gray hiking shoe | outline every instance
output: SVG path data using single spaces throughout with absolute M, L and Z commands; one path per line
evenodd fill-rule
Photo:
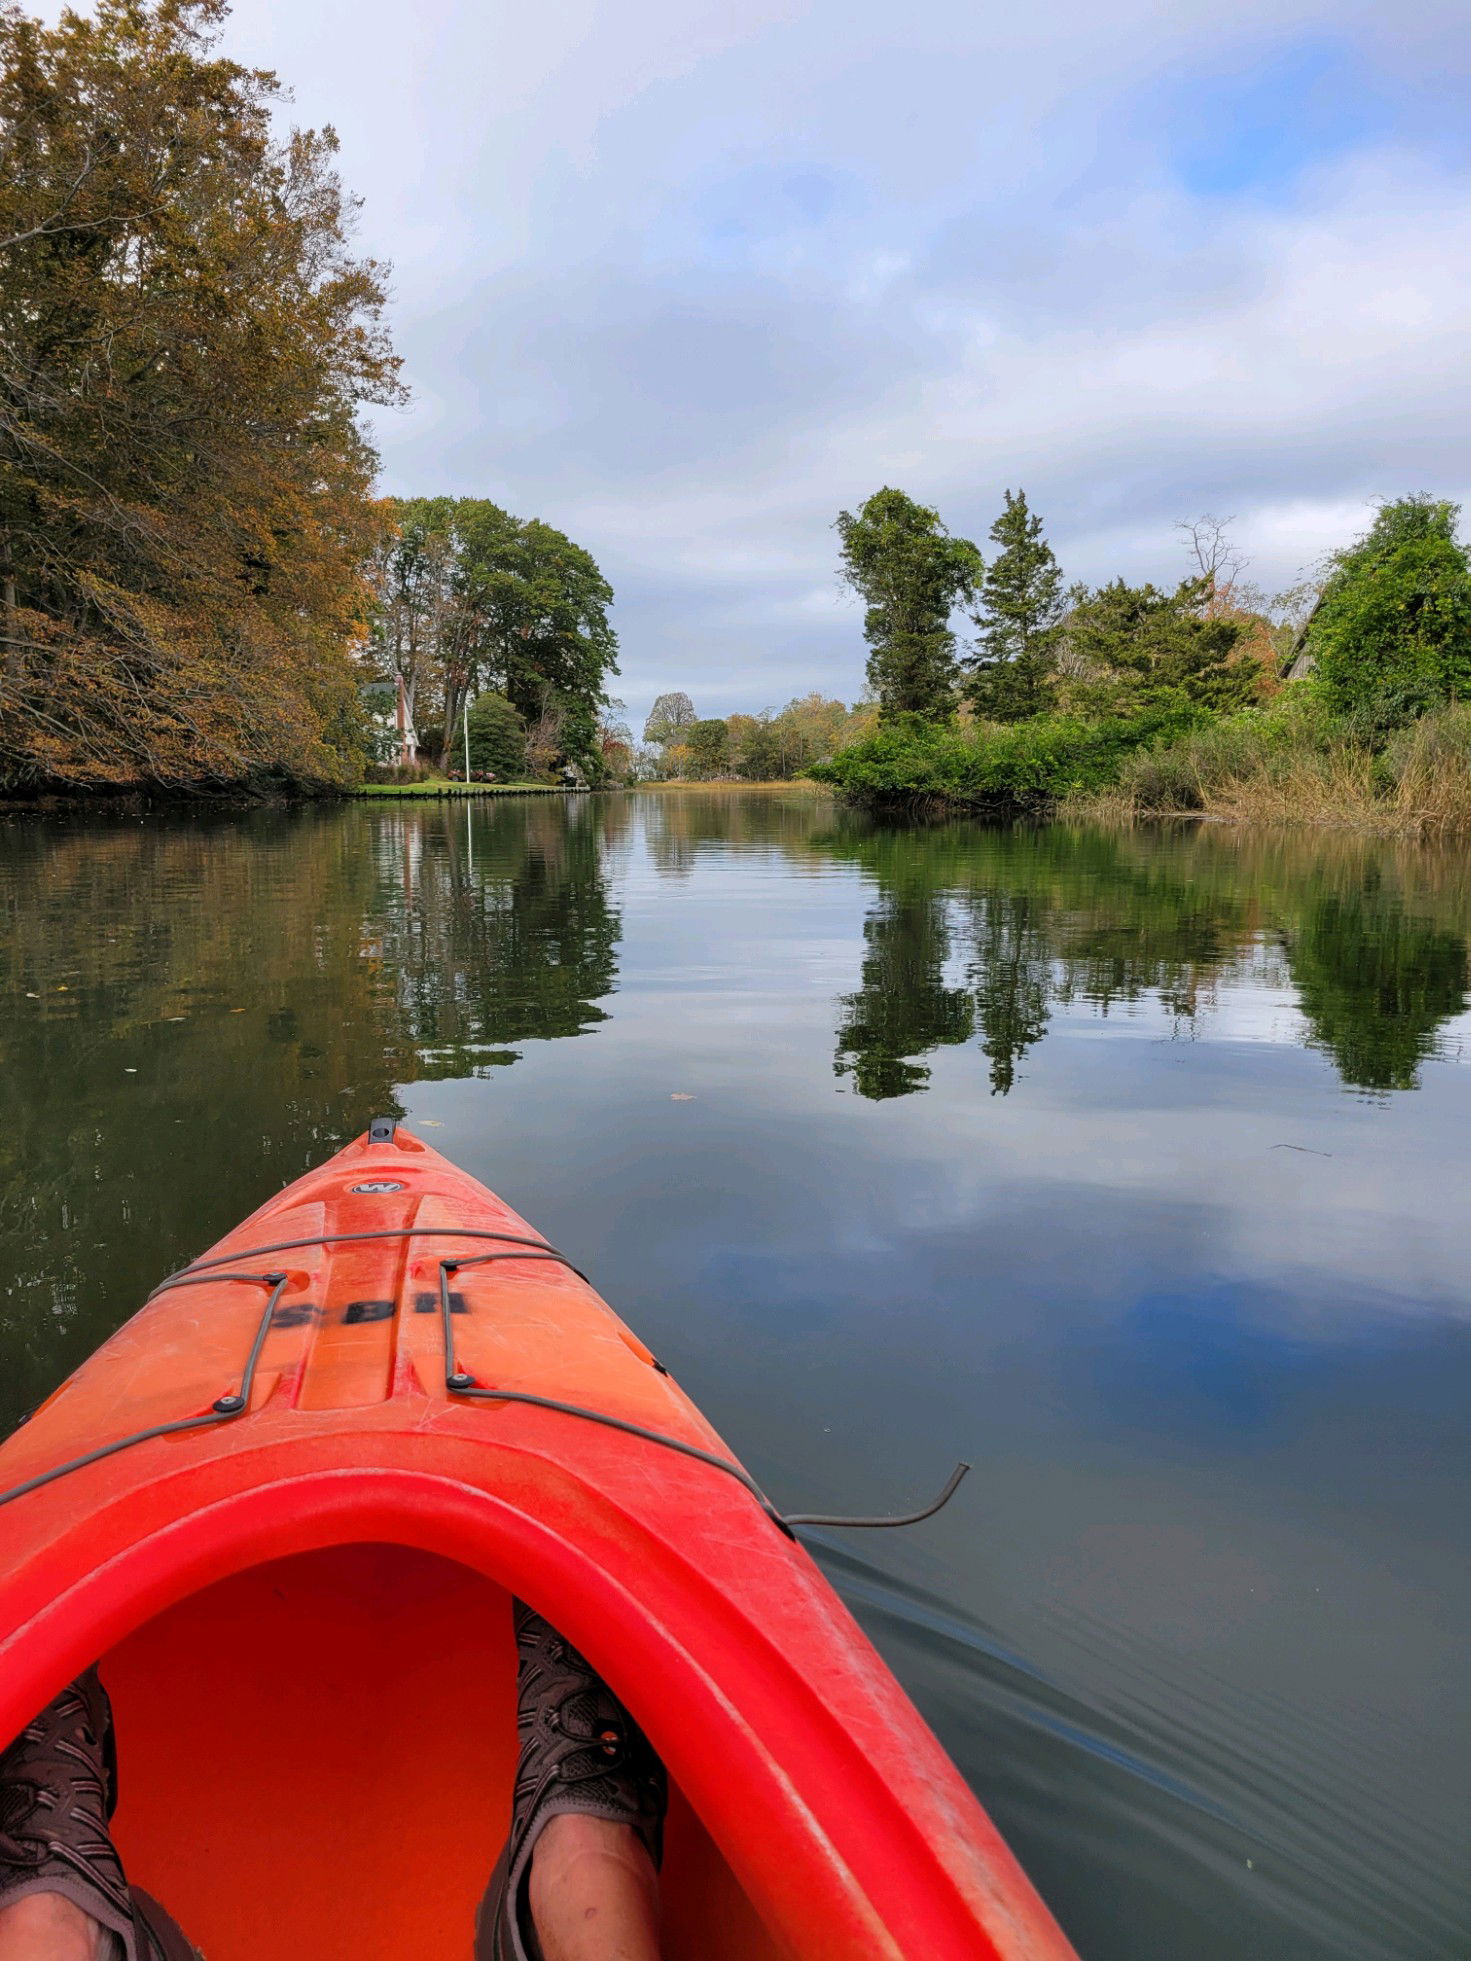
M 658 1868 L 662 1858 L 663 1819 L 667 1808 L 667 1777 L 656 1754 L 626 1709 L 576 1649 L 519 1600 L 514 1605 L 518 1658 L 518 1729 L 520 1748 L 509 1837 L 481 1906 L 477 1927 L 476 1961 L 542 1961 L 526 1898 L 530 1861 L 537 1836 L 550 1818 L 574 1811 L 634 1827 Z
M 195 1952 L 167 1913 L 146 1895 L 129 1889 L 108 1829 L 117 1796 L 116 1756 L 110 1703 L 94 1667 L 63 1689 L 0 1755 L 0 1908 L 33 1894 L 51 1892 L 67 1898 L 115 1937 L 113 1951 L 127 1961 L 195 1961 Z
M 46 1891 L 62 1894 L 129 1945 L 134 1935 L 133 1906 L 107 1826 L 116 1802 L 116 1772 L 110 1704 L 94 1668 L 63 1689 L 0 1755 L 0 1906 L 8 1906 L 27 1895 Z

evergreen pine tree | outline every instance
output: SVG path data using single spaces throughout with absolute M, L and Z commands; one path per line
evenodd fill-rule
M 1048 680 L 1054 664 L 1059 620 L 1063 609 L 1061 568 L 1043 534 L 1042 520 L 1029 510 L 1024 491 L 1006 490 L 1005 507 L 991 528 L 990 539 L 1003 548 L 987 569 L 981 588 L 976 622 L 982 631 L 970 663 L 972 672 L 966 691 L 976 713 L 990 719 L 1013 722 L 1042 712 L 1049 705 Z

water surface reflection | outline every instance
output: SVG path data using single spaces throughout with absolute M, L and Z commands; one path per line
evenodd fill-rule
M 1357 838 L 1249 836 L 1199 826 L 1168 833 L 1107 833 L 1054 826 L 1036 830 L 946 826 L 914 831 L 838 832 L 831 847 L 871 876 L 877 896 L 867 919 L 861 981 L 839 1033 L 837 1067 L 868 1097 L 901 1095 L 925 1088 L 929 1073 L 918 1059 L 936 1047 L 980 1039 L 995 1093 L 1011 1091 L 1020 1061 L 1046 1034 L 1053 1004 L 1089 1003 L 1103 1013 L 1152 996 L 1187 1028 L 1209 1012 L 1223 983 L 1259 981 L 1296 991 L 1306 1040 L 1332 1055 L 1347 1085 L 1372 1092 L 1413 1089 L 1420 1063 L 1438 1053 L 1440 1030 L 1468 1004 L 1466 924 L 1471 888 L 1459 858 Z
M 1091 1960 L 1463 1956 L 1471 1805 L 1466 1670 L 1470 1221 L 1462 1199 L 1471 1075 L 1463 1066 L 1471 883 L 1463 854 L 1332 836 L 874 827 L 809 796 L 715 792 L 485 805 L 12 821 L 0 827 L 0 968 L 5 980 L 0 1404 L 12 1420 L 128 1312 L 149 1284 L 382 1109 L 400 1109 L 586 1264 L 781 1499 L 816 1509 L 879 1510 L 927 1492 L 956 1455 L 978 1467 L 961 1500 L 915 1534 L 824 1544 L 822 1555 Z

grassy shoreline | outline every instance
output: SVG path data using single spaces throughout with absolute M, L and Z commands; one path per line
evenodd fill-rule
M 1453 703 L 1387 734 L 1366 733 L 1346 721 L 1329 719 L 1309 700 L 1204 723 L 1168 744 L 1137 753 L 1125 763 L 1115 784 L 1066 801 L 1067 814 L 1114 820 L 1195 815 L 1230 824 L 1294 825 L 1400 835 L 1447 836 L 1471 832 L 1471 707 Z
M 1079 723 L 1056 717 L 1015 724 L 893 725 L 813 771 L 848 801 L 874 811 L 1121 822 L 1186 817 L 1236 824 L 1291 825 L 1428 836 L 1471 833 L 1471 705 L 1454 702 L 1387 731 L 1331 714 L 1317 695 L 1303 689 L 1265 705 L 1231 714 Z
M 344 794 L 353 799 L 375 799 L 384 798 L 430 800 L 463 797 L 479 797 L 582 794 L 568 786 L 536 783 L 491 784 L 448 780 L 432 780 L 423 782 L 362 784 Z
M 736 777 L 721 777 L 701 779 L 669 779 L 618 786 L 630 793 L 656 792 L 660 794 L 715 791 L 728 792 L 797 792 L 809 795 L 828 794 L 828 786 L 808 778 L 797 778 L 749 781 Z

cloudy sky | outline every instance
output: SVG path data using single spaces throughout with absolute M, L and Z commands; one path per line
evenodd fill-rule
M 951 528 L 982 540 L 1007 486 L 1025 486 L 1071 576 L 1176 578 L 1184 570 L 1177 518 L 1232 512 L 1255 579 L 1272 589 L 1363 525 L 1371 499 L 1415 489 L 1471 493 L 1471 122 L 1471 7 L 1455 0 L 917 0 L 408 0 L 239 0 L 226 46 L 277 69 L 294 89 L 297 120 L 337 125 L 345 179 L 364 198 L 361 243 L 394 263 L 394 320 L 415 402 L 378 425 L 387 490 L 482 495 L 560 526 L 593 551 L 617 588 L 625 697 L 638 720 L 659 688 L 684 685 L 707 715 L 774 704 L 814 686 L 852 699 L 863 680 L 859 613 L 836 584 L 833 516 L 887 481 L 938 507 Z

